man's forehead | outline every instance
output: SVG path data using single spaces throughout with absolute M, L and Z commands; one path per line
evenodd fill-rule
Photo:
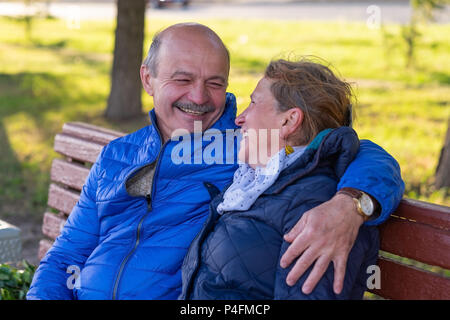
M 199 71 L 199 68 L 205 70 L 206 67 L 211 72 L 218 75 L 228 77 L 228 68 L 229 70 L 228 60 L 222 48 L 203 43 L 200 40 L 178 37 L 164 39 L 161 46 L 159 56 L 161 70 L 164 69 L 172 74 L 175 72 L 195 73 Z
M 211 39 L 214 38 L 217 40 L 220 40 L 219 36 L 211 29 L 203 25 L 199 24 L 181 24 L 177 25 L 174 25 L 166 29 L 161 33 L 162 37 L 173 37 L 191 35 L 195 35 Z
M 217 34 L 212 30 L 204 25 L 189 23 L 184 23 L 171 26 L 160 32 L 158 39 L 159 44 L 158 57 L 158 72 L 170 76 L 175 71 L 175 69 L 198 74 L 200 72 L 208 77 L 215 75 L 224 78 L 228 80 L 230 64 L 229 63 L 229 54 L 227 49 Z
M 177 47 L 178 50 L 191 50 L 196 48 L 204 50 L 206 49 L 213 50 L 216 54 L 223 53 L 228 62 L 229 58 L 227 49 L 218 35 L 210 28 L 200 24 L 180 24 L 169 27 L 161 32 L 160 38 L 162 47 Z
M 223 47 L 218 40 L 212 37 L 207 32 L 190 28 L 184 27 L 186 28 L 178 28 L 169 32 L 169 33 L 164 35 L 162 39 L 162 46 L 167 48 L 172 47 L 177 47 L 178 50 L 191 50 L 197 48 L 209 48 L 213 49 L 218 52 L 222 49 L 223 51 Z

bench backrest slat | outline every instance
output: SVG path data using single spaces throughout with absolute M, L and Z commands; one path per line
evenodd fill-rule
M 450 231 L 450 208 L 446 206 L 443 206 L 417 200 L 409 199 L 404 199 L 401 204 L 396 210 L 395 216 L 424 224 L 426 224 L 436 228 L 440 228 L 445 230 Z
M 70 162 L 60 159 L 53 159 L 50 175 L 52 181 L 69 187 L 73 189 L 81 191 L 82 188 L 89 173 L 90 169 L 84 166 L 77 163 Z
M 54 150 L 67 157 L 83 162 L 94 163 L 98 155 L 103 147 L 103 145 L 97 143 L 84 140 L 80 138 L 71 136 L 66 134 L 57 134 L 55 138 L 54 145 Z
M 49 249 L 50 249 L 54 242 L 47 239 L 41 239 L 39 243 L 39 247 L 38 254 L 39 260 L 41 260 Z
M 124 135 L 124 133 L 84 123 L 78 122 L 70 122 L 63 125 L 62 133 L 88 141 L 97 143 L 102 145 L 106 145 L 111 141 Z
M 66 221 L 66 220 L 62 214 L 58 215 L 50 212 L 45 212 L 43 220 L 43 225 L 42 230 L 43 234 L 53 240 L 55 240 L 60 233 L 61 230 Z
M 450 299 L 450 279 L 441 276 L 437 274 L 418 269 L 412 266 L 408 266 L 397 262 L 387 258 L 380 258 L 377 263 L 381 270 L 380 274 L 381 278 L 380 284 L 380 288 L 369 291 L 387 299 L 404 300 L 419 300 L 423 299 L 436 300 L 446 300 Z
M 50 188 L 49 187 L 48 205 L 52 208 L 56 209 L 68 215 L 69 215 L 74 207 L 78 201 L 80 196 L 79 193 L 64 188 L 56 184 L 51 183 Z
M 389 219 L 389 223 L 385 223 L 380 226 L 381 249 L 396 255 L 416 260 L 427 264 L 441 267 L 446 269 L 450 269 L 450 229 L 446 228 L 450 221 L 450 208 L 436 205 L 428 205 L 420 201 L 407 200 L 403 200 L 397 210 Z

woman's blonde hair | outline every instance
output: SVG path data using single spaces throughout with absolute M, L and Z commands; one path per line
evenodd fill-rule
M 283 111 L 296 107 L 301 109 L 304 114 L 303 122 L 299 131 L 290 138 L 300 145 L 304 145 L 309 144 L 320 131 L 329 128 L 336 128 L 342 126 L 350 126 L 352 121 L 352 105 L 353 93 L 350 84 L 340 79 L 326 66 L 315 62 L 310 58 L 303 57 L 300 61 L 289 61 L 282 59 L 272 61 L 265 70 L 265 77 L 272 81 L 271 90 L 278 103 L 278 110 Z

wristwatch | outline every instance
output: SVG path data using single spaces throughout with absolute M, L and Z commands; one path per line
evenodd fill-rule
M 352 198 L 356 205 L 357 211 L 364 219 L 365 222 L 372 216 L 375 211 L 376 205 L 370 196 L 366 193 L 362 191 L 352 188 L 344 187 L 337 192 L 337 194 L 346 194 Z

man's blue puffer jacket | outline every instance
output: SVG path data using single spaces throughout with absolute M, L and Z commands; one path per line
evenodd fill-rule
M 180 299 L 223 299 L 237 300 L 250 299 L 254 300 L 271 299 L 362 299 L 366 287 L 367 267 L 376 263 L 379 248 L 378 231 L 375 226 L 362 226 L 348 258 L 343 291 L 337 296 L 333 291 L 333 268 L 331 263 L 325 274 L 311 294 L 307 295 L 302 293 L 301 288 L 312 268 L 307 271 L 294 286 L 290 287 L 284 282 L 294 263 L 288 269 L 282 269 L 278 263 L 290 243 L 283 241 L 283 235 L 289 231 L 306 211 L 332 198 L 335 193 L 338 181 L 357 153 L 360 144 L 356 134 L 351 128 L 342 127 L 334 130 L 326 130 L 319 134 L 301 157 L 281 173 L 277 181 L 264 192 L 247 211 L 231 211 L 218 214 L 217 206 L 223 199 L 224 191 L 212 200 L 210 207 L 210 216 L 199 234 L 192 243 L 182 267 L 183 287 Z
M 172 150 L 179 142 L 170 140 L 163 147 L 156 126 L 150 125 L 134 133 L 115 140 L 104 148 L 90 173 L 80 199 L 55 243 L 42 260 L 27 295 L 28 299 L 167 299 L 176 299 L 181 291 L 181 265 L 191 241 L 199 231 L 208 213 L 208 206 L 211 198 L 203 182 L 212 181 L 217 187 L 222 188 L 229 183 L 237 166 L 234 158 L 227 162 L 224 158 L 222 164 L 208 165 L 203 162 L 197 165 L 192 157 L 191 165 L 176 165 L 172 160 Z M 157 161 L 151 193 L 151 208 L 145 197 L 130 197 L 125 187 L 127 179 L 144 166 Z M 236 104 L 234 95 L 228 94 L 225 112 L 212 127 L 225 133 L 225 129 L 235 129 Z M 66 282 L 70 274 L 65 272 L 71 264 L 81 269 L 80 284 L 76 284 L 73 292 L 67 288 Z M 203 151 L 212 141 L 204 141 L 202 146 Z M 155 113 L 151 111 L 152 123 L 156 123 Z M 192 136 L 192 147 L 196 147 Z
M 176 299 L 181 291 L 181 267 L 183 259 L 192 240 L 201 228 L 207 216 L 210 198 L 205 182 L 210 182 L 221 190 L 230 182 L 237 167 L 233 162 L 237 157 L 236 146 L 233 142 L 231 159 L 223 159 L 223 164 L 208 165 L 204 162 L 196 165 L 199 148 L 194 142 L 191 151 L 192 164 L 174 164 L 170 155 L 179 142 L 171 140 L 162 146 L 153 109 L 150 113 L 152 124 L 133 133 L 113 141 L 104 148 L 92 168 L 84 186 L 79 200 L 54 245 L 40 262 L 26 299 Z M 381 203 L 383 211 L 376 223 L 382 222 L 398 204 L 404 190 L 397 162 L 377 145 L 367 141 L 361 143 L 360 152 L 341 180 L 341 186 L 355 187 L 370 193 Z M 126 182 L 141 168 L 156 162 L 155 170 L 150 198 L 151 208 L 145 197 L 131 197 L 125 189 Z M 235 128 L 236 104 L 234 96 L 228 92 L 224 114 L 212 127 L 222 131 Z M 204 154 L 212 153 L 207 147 L 214 143 L 214 139 L 205 139 L 200 145 Z M 81 274 L 73 289 L 71 272 L 81 270 Z M 226 152 L 228 144 L 223 141 L 224 157 L 229 156 Z

